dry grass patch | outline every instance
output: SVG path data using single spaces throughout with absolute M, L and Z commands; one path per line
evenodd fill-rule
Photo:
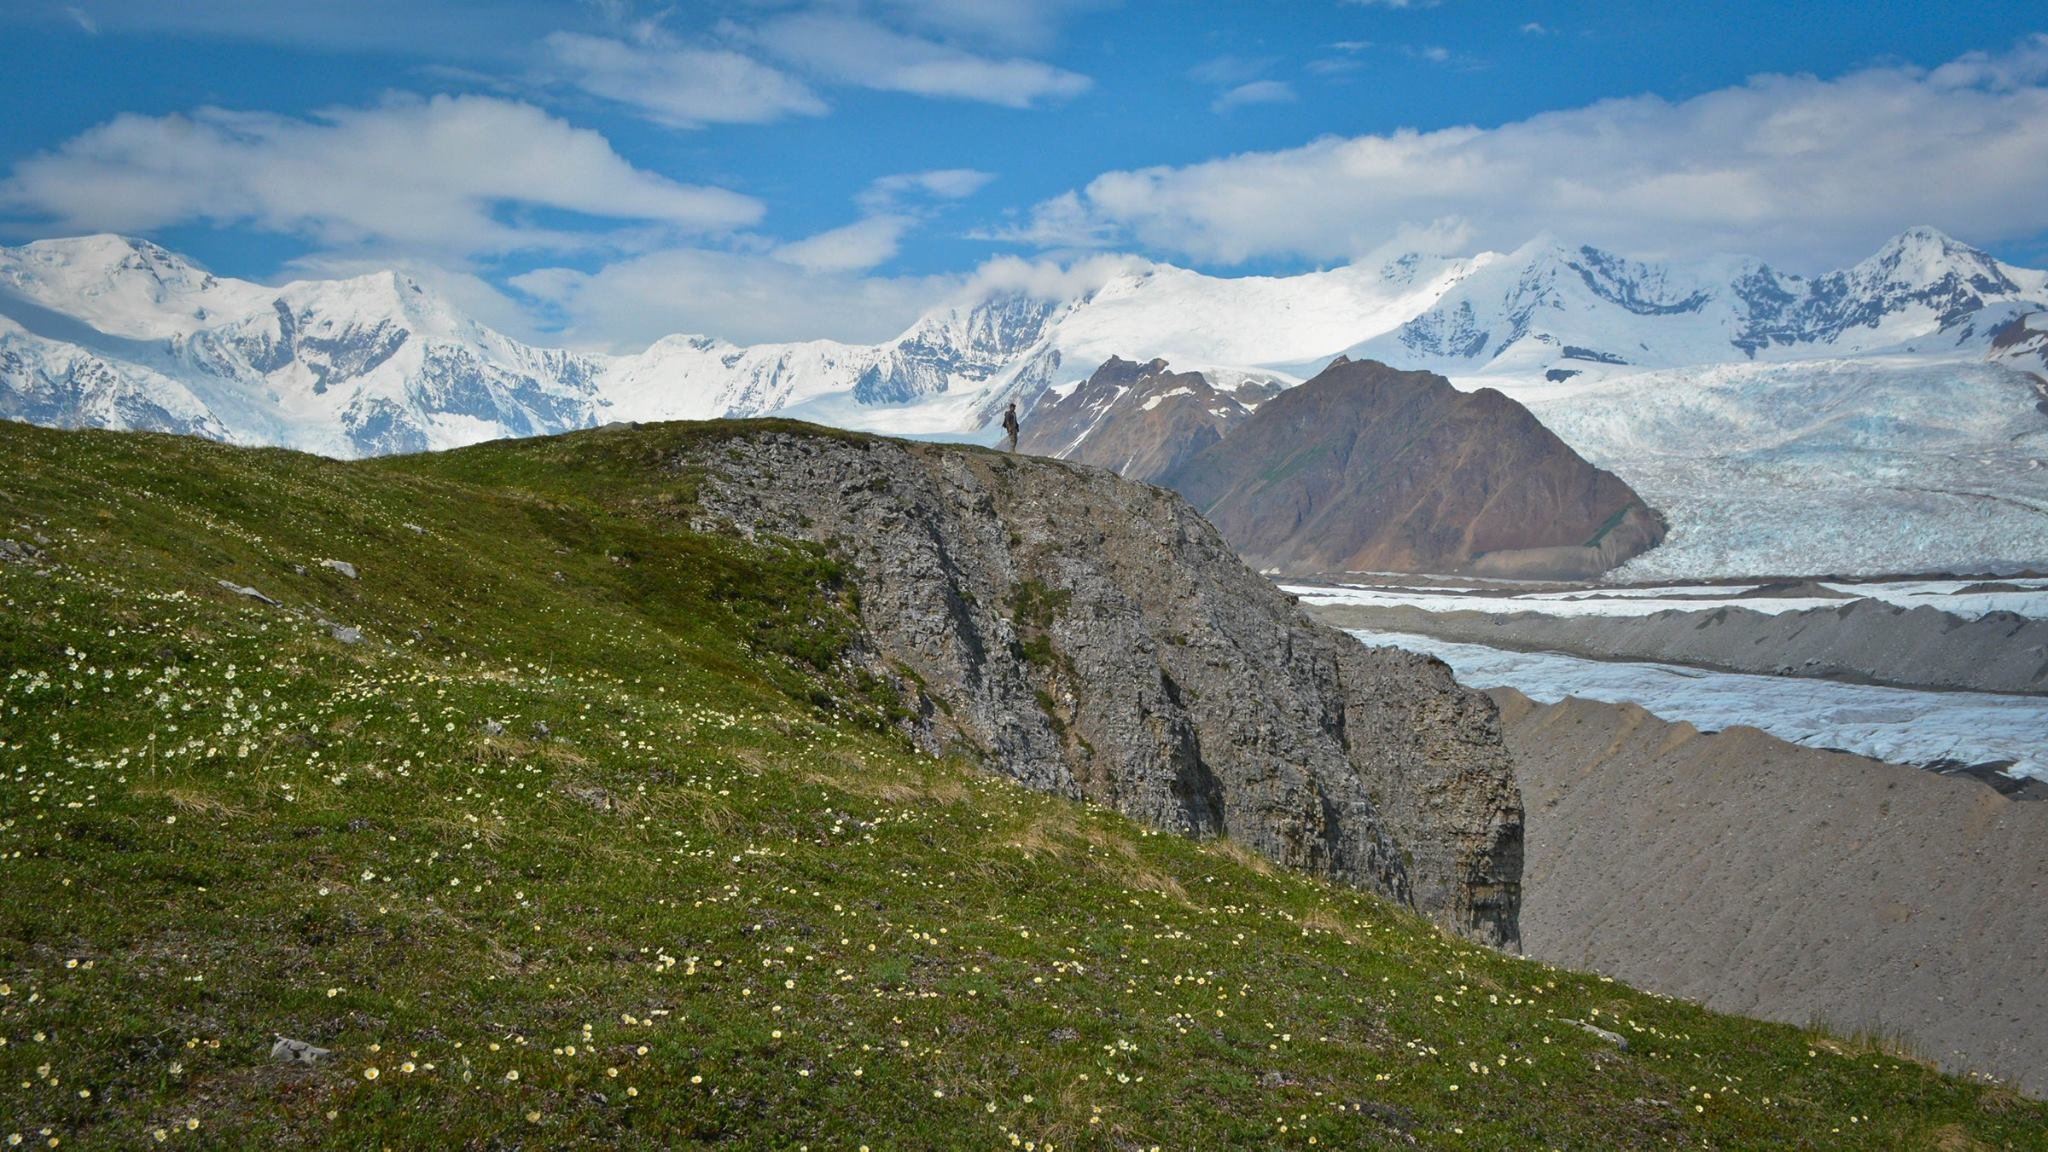
M 1364 947 L 1368 942 L 1368 938 L 1354 926 L 1325 907 L 1313 908 L 1297 921 L 1306 930 L 1323 932 L 1338 936 L 1354 946 Z
M 1939 1152 L 1988 1152 L 1993 1147 L 1972 1137 L 1958 1125 L 1950 1124 L 1937 1129 L 1932 1134 L 1932 1147 Z
M 220 818 L 245 819 L 249 814 L 246 810 L 200 792 L 188 789 L 165 787 L 161 788 L 137 787 L 135 793 L 141 796 L 159 796 L 171 803 L 182 812 L 205 815 Z
M 1227 837 L 1219 837 L 1203 844 L 1204 850 L 1215 853 L 1239 865 L 1247 868 L 1263 876 L 1274 876 L 1277 872 L 1276 866 L 1262 855 Z

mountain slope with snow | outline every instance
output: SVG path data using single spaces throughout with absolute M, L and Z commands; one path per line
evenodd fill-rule
M 1542 238 L 1512 253 L 1454 259 L 1414 256 L 1287 277 L 1218 278 L 1161 264 L 1117 273 L 1089 291 L 1057 300 L 1010 287 L 951 302 L 880 345 L 818 341 L 740 346 L 709 336 L 677 335 L 625 356 L 531 347 L 474 322 L 412 278 L 392 273 L 273 287 L 214 276 L 150 242 L 99 235 L 0 248 L 0 417 L 53 425 L 156 429 L 347 456 L 420 450 L 630 420 L 778 414 L 900 435 L 993 440 L 993 418 L 1013 399 L 1030 418 L 1041 397 L 1067 395 L 1113 355 L 1164 359 L 1222 393 L 1296 384 L 1342 353 L 1443 373 L 1462 389 L 1494 387 L 1527 406 L 1573 448 L 1671 514 L 1671 538 L 1623 573 L 1644 576 L 2048 566 L 2048 273 L 2013 267 L 1930 229 L 1912 229 L 1854 267 L 1807 279 L 1743 257 L 1656 265 Z M 1085 433 L 1060 453 L 1086 457 Z

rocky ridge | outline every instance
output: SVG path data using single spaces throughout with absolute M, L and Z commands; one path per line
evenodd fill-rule
M 1586 462 L 1519 404 L 1494 389 L 1463 393 L 1441 376 L 1339 358 L 1317 377 L 1274 398 L 1216 443 L 1160 479 L 1188 497 L 1257 568 L 1289 574 L 1375 570 L 1555 577 L 1594 576 L 1661 542 L 1665 524 L 1624 481 Z
M 1250 385 L 1231 392 L 1216 389 L 1200 372 L 1170 372 L 1166 360 L 1156 358 L 1142 364 L 1112 356 L 1085 381 L 1064 395 L 1047 392 L 1031 410 L 1019 445 L 1021 451 L 1107 467 L 1130 479 L 1154 482 L 1225 436 L 1272 393 Z
M 895 683 L 911 703 L 908 727 L 927 749 L 960 748 L 1028 787 L 1096 802 L 1181 835 L 1226 835 L 1275 862 L 1383 893 L 1455 931 L 1499 947 L 1518 943 L 1521 807 L 1490 702 L 1456 685 L 1442 663 L 1388 649 L 1369 649 L 1313 622 L 1283 594 L 1245 567 L 1210 525 L 1176 495 L 1096 469 L 965 448 L 871 439 L 769 425 L 694 441 L 665 463 L 696 492 L 696 526 L 827 544 L 845 561 L 858 592 L 868 672 Z

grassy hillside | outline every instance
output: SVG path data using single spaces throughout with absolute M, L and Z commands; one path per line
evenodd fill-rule
M 663 444 L 720 430 L 684 425 L 480 447 L 443 456 L 347 464 L 155 436 L 51 432 L 0 422 L 0 536 L 41 549 L 39 561 L 0 561 L 0 1141 L 75 1146 L 1006 1148 L 1421 1147 L 2045 1147 L 2048 1110 L 2000 1088 L 1946 1078 L 1873 1047 L 1704 1011 L 1454 941 L 1381 900 L 1276 872 L 1226 843 L 1192 844 L 914 752 L 886 728 L 887 698 L 824 673 L 853 631 L 859 598 L 827 556 L 689 534 L 679 522 L 692 482 L 651 468 Z M 334 1050 L 317 1068 L 272 1063 L 277 1034 Z M 1621 1033 L 1625 1051 L 1572 1022 Z

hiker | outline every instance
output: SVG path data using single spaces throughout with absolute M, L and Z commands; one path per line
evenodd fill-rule
M 1002 420 L 1002 426 L 1005 432 L 1005 451 L 1015 452 L 1018 447 L 1020 428 L 1015 402 L 1011 401 L 1008 406 Z

